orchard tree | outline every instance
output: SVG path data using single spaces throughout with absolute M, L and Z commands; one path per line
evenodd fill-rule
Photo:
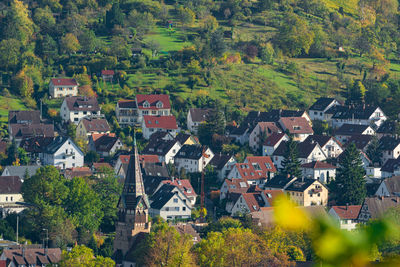
M 360 205 L 363 201 L 366 196 L 366 192 L 365 171 L 363 168 L 360 153 L 356 147 L 354 143 L 351 143 L 346 149 L 343 153 L 339 162 L 339 167 L 336 176 L 335 181 L 332 182 L 332 190 L 335 195 L 337 205 L 344 205 L 348 204 L 353 205 Z
M 66 35 L 62 37 L 60 43 L 60 47 L 61 51 L 70 54 L 76 53 L 81 47 L 79 42 L 75 35 L 71 33 L 67 33 Z
M 61 267 L 74 266 L 78 267 L 83 266 L 95 267 L 96 266 L 112 267 L 115 266 L 115 262 L 111 258 L 107 258 L 100 256 L 94 257 L 93 250 L 83 245 L 77 245 L 69 252 L 63 250 L 61 260 L 59 264 Z

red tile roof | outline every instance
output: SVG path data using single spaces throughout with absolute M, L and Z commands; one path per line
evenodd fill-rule
M 328 163 L 323 162 L 319 161 L 314 161 L 312 162 L 303 164 L 300 166 L 304 168 L 321 169 L 336 169 L 337 167 Z
M 169 95 L 144 95 L 138 94 L 137 96 L 136 94 L 137 105 L 139 109 L 151 109 L 156 110 L 161 108 L 157 108 L 156 104 L 160 101 L 163 105 L 161 109 L 167 109 L 171 108 L 170 102 Z M 142 106 L 146 100 L 149 104 L 149 107 L 146 108 Z
M 192 186 L 189 180 L 185 179 L 174 179 L 174 181 L 169 180 L 165 180 L 161 182 L 164 184 L 168 184 L 173 185 L 181 189 L 184 194 L 189 197 L 190 196 L 194 196 L 196 197 L 197 195 Z
M 278 199 L 276 198 L 284 194 L 282 190 L 263 190 L 264 195 L 265 195 L 268 200 L 268 201 L 271 206 L 275 204 L 275 200 Z
M 283 125 L 290 133 L 295 134 L 313 134 L 313 130 L 306 119 L 302 117 L 281 117 L 280 121 Z
M 108 168 L 112 169 L 112 166 L 108 163 L 103 162 L 101 163 L 93 163 L 93 165 L 92 165 L 94 169 L 99 170 L 101 168 Z
M 236 179 L 228 180 L 230 179 L 225 179 L 225 182 L 228 188 L 228 192 L 231 193 L 243 193 L 247 192 L 250 186 L 248 184 L 247 180 L 243 179 Z
M 114 75 L 115 72 L 112 70 L 102 70 L 101 73 L 101 75 Z
M 286 134 L 284 133 L 273 133 L 268 137 L 267 137 L 264 143 L 265 146 L 275 146 L 279 141 L 283 139 Z
M 120 155 L 119 157 L 119 161 L 120 160 L 122 164 L 127 164 L 129 163 L 130 155 Z
M 259 211 L 260 209 L 260 207 L 264 207 L 266 204 L 263 198 L 259 192 L 255 192 L 257 193 L 242 193 L 243 198 L 245 201 L 250 210 L 250 212 Z
M 78 84 L 75 79 L 71 78 L 54 78 L 50 80 L 52 82 L 54 86 L 77 86 Z
M 99 119 L 83 118 L 82 121 L 83 125 L 84 125 L 87 132 L 98 132 L 105 133 L 110 131 L 110 128 L 108 123 L 106 119 Z
M 157 155 L 139 155 L 140 159 L 140 162 L 143 163 L 159 163 L 159 159 Z M 129 155 L 128 157 L 128 163 L 129 161 Z M 123 163 L 125 163 L 124 161 Z
M 350 219 L 354 220 L 358 218 L 359 213 L 361 209 L 361 205 L 351 205 L 347 206 L 333 206 L 332 208 L 341 219 Z
M 0 194 L 20 194 L 21 192 L 22 181 L 21 180 L 18 176 L 0 176 Z
M 258 163 L 259 166 L 263 172 L 275 172 L 277 171 L 270 157 L 268 156 L 248 156 L 246 159 L 247 162 L 252 164 L 256 171 L 257 171 L 256 166 L 258 166 L 254 163 Z
M 146 128 L 150 128 L 169 129 L 176 129 L 178 128 L 175 116 L 171 116 L 173 115 L 169 116 L 143 116 L 143 119 L 145 123 Z

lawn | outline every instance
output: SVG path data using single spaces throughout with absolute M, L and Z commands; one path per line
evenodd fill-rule
M 344 11 L 345 12 L 351 14 L 355 14 L 357 13 L 358 5 L 359 0 L 325 0 L 326 5 L 330 8 L 337 10 L 339 10 L 340 7 L 343 7 Z
M 172 31 L 164 27 L 157 27 L 154 31 L 149 34 L 144 38 L 144 42 L 148 44 L 149 42 L 154 41 L 159 43 L 160 47 L 160 52 L 163 53 L 163 52 L 178 51 L 182 49 L 182 48 L 186 46 L 190 46 L 192 43 L 188 41 L 184 41 L 185 37 L 187 33 L 183 33 L 181 29 L 175 29 Z
M 8 121 L 8 114 L 9 110 L 25 110 L 27 109 L 20 99 L 9 97 L 0 96 L 0 124 L 7 123 Z

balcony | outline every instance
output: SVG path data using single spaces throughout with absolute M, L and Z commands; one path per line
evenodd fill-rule
M 322 192 L 322 188 L 315 188 L 310 191 L 312 191 L 312 195 L 313 194 L 321 193 Z

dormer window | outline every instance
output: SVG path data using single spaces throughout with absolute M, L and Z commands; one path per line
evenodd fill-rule
M 144 109 L 145 108 L 149 108 L 150 106 L 149 102 L 147 101 L 146 100 L 143 104 Z
M 293 130 L 301 130 L 301 127 L 299 126 L 293 126 Z
M 160 101 L 158 101 L 156 105 L 157 108 L 162 108 L 163 107 L 163 103 Z

